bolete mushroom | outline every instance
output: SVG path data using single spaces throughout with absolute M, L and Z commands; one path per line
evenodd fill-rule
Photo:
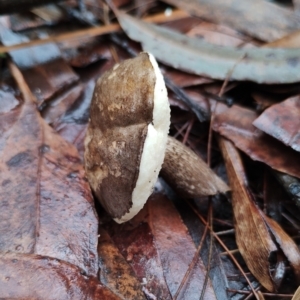
M 155 58 L 149 53 L 143 52 L 135 58 L 126 60 L 114 66 L 112 70 L 105 73 L 96 83 L 90 110 L 90 119 L 85 141 L 85 168 L 90 185 L 97 198 L 108 213 L 113 217 L 116 222 L 121 223 L 129 220 L 140 211 L 151 194 L 164 160 L 166 148 L 168 150 L 167 161 L 164 165 L 170 171 L 164 172 L 169 179 L 179 186 L 181 193 L 186 187 L 193 192 L 186 195 L 203 195 L 212 194 L 217 190 L 224 192 L 228 189 L 227 185 L 220 179 L 201 161 L 206 167 L 208 177 L 199 181 L 199 172 L 194 174 L 198 166 L 189 166 L 190 163 L 194 164 L 196 160 L 194 156 L 189 163 L 188 157 L 189 149 L 184 146 L 174 150 L 174 140 L 167 142 L 170 123 L 170 109 L 164 80 Z M 212 179 L 216 181 L 214 188 L 209 191 L 199 192 L 197 183 Z M 181 168 L 177 180 L 171 173 L 176 173 L 176 168 Z M 189 179 L 185 185 L 181 182 L 191 176 L 195 177 L 193 183 Z M 181 152 L 185 158 L 181 161 Z M 189 168 L 189 173 L 185 171 Z M 198 194 L 193 191 L 198 190 Z

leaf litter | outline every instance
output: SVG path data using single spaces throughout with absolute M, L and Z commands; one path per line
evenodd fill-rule
M 69 285 L 68 292 L 80 291 L 92 299 L 99 297 L 110 299 L 124 299 L 128 293 L 132 293 L 130 297 L 153 299 L 159 295 L 166 299 L 171 299 L 172 295 L 177 295 L 184 292 L 194 280 L 192 274 L 183 270 L 188 268 L 194 271 L 197 266 L 186 261 L 186 257 L 179 257 L 178 261 L 184 262 L 185 267 L 178 272 L 176 267 L 171 275 L 164 266 L 167 261 L 167 266 L 174 264 L 169 253 L 174 253 L 167 246 L 165 235 L 152 228 L 160 228 L 171 227 L 170 234 L 177 236 L 175 232 L 182 233 L 181 239 L 187 241 L 195 253 L 196 249 L 186 229 L 180 228 L 179 224 L 183 223 L 177 212 L 177 217 L 169 212 L 176 212 L 175 208 L 167 204 L 169 200 L 156 196 L 160 199 L 152 202 L 160 205 L 151 206 L 148 204 L 142 213 L 138 215 L 136 221 L 127 224 L 123 226 L 112 224 L 99 207 L 96 208 L 100 216 L 100 223 L 106 228 L 107 233 L 102 229 L 99 231 L 95 230 L 92 232 L 96 247 L 98 243 L 98 253 L 100 260 L 95 269 L 99 273 L 102 283 L 109 288 L 107 290 L 94 276 L 83 273 L 81 266 L 77 267 L 71 255 L 66 257 L 72 262 L 66 267 L 65 259 L 52 261 L 48 253 L 45 264 L 44 255 L 15 253 L 12 258 L 8 256 L 1 256 L 1 261 L 5 267 L 7 263 L 7 269 L 4 268 L 7 275 L 4 279 L 3 284 L 11 280 L 10 284 L 14 284 L 13 278 L 23 277 L 23 281 L 24 286 L 31 285 L 34 290 L 38 290 L 37 285 L 43 285 L 47 287 L 47 277 L 52 276 L 58 269 L 65 273 L 72 274 L 73 278 L 76 278 L 75 283 L 77 290 L 73 285 Z M 74 56 L 67 57 L 64 49 L 63 56 L 69 62 L 65 65 L 72 64 L 75 68 L 76 81 L 79 86 L 66 84 L 63 89 L 58 88 L 52 89 L 52 92 L 40 98 L 42 102 L 46 100 L 46 105 L 42 107 L 43 116 L 63 137 L 76 146 L 81 153 L 84 149 L 83 142 L 84 134 L 88 117 L 88 111 L 89 95 L 92 90 L 93 83 L 96 77 L 107 67 L 111 66 L 117 61 L 128 57 L 123 50 L 106 38 L 97 41 L 95 38 L 85 38 L 92 43 L 82 44 L 80 49 L 80 43 L 77 42 L 77 50 Z M 225 106 L 219 110 L 211 112 L 211 108 L 215 101 L 222 101 L 226 103 L 227 99 L 232 99 L 247 106 L 248 110 L 253 112 L 253 104 L 249 96 L 242 100 L 243 95 L 239 95 L 238 91 L 243 89 L 244 83 L 232 82 L 227 85 L 224 90 L 225 94 L 220 96 L 219 92 L 222 82 L 214 81 L 210 74 L 206 77 L 202 77 L 195 75 L 188 75 L 178 69 L 176 64 L 174 70 L 176 73 L 177 78 L 171 76 L 174 86 L 179 88 L 173 88 L 174 97 L 180 98 L 184 94 L 188 95 L 190 101 L 182 105 L 177 105 L 172 107 L 173 119 L 170 133 L 180 138 L 200 156 L 206 157 L 207 153 L 204 149 L 206 147 L 207 129 L 207 120 L 212 113 L 218 123 L 220 120 L 218 115 L 224 113 L 228 108 Z M 205 289 L 204 300 L 207 296 L 206 293 L 212 292 L 217 299 L 242 299 L 246 295 L 253 294 L 261 299 L 265 296 L 270 295 L 275 297 L 277 293 L 269 293 L 263 288 L 259 287 L 258 281 L 250 274 L 249 281 L 245 280 L 240 276 L 245 276 L 241 268 L 245 268 L 244 261 L 236 254 L 238 259 L 234 263 L 238 266 L 239 262 L 242 266 L 236 267 L 233 265 L 228 269 L 229 262 L 234 261 L 234 257 L 228 252 L 222 254 L 219 248 L 215 246 L 224 241 L 228 244 L 233 253 L 237 253 L 236 246 L 233 240 L 233 231 L 229 229 L 230 234 L 224 230 L 225 223 L 231 229 L 231 220 L 225 220 L 223 213 L 225 206 L 230 207 L 224 198 L 213 197 L 213 205 L 216 205 L 215 201 L 224 205 L 215 207 L 213 221 L 214 225 L 214 232 L 210 226 L 211 225 L 207 225 L 214 239 L 210 243 L 209 238 L 205 238 L 206 242 L 214 246 L 202 245 L 203 249 L 200 252 L 204 264 L 200 269 L 198 276 L 206 281 L 208 278 L 208 284 Z M 289 24 L 283 31 L 278 30 L 275 26 L 271 27 L 267 17 L 264 24 L 261 20 L 256 24 L 263 30 L 257 31 L 254 26 L 248 26 L 249 18 L 255 9 L 249 10 L 246 14 L 245 22 L 240 23 L 241 26 L 247 27 L 249 36 L 240 34 L 231 30 L 241 30 L 237 25 L 229 25 L 229 28 L 222 28 L 223 25 L 228 25 L 226 18 L 231 17 L 229 11 L 224 9 L 223 13 L 225 19 L 221 20 L 222 25 L 210 24 L 193 18 L 189 19 L 186 14 L 182 14 L 179 21 L 174 21 L 167 25 L 171 30 L 177 30 L 183 33 L 191 35 L 196 39 L 202 38 L 198 34 L 203 35 L 206 40 L 207 31 L 210 31 L 209 37 L 214 37 L 208 42 L 227 45 L 233 45 L 232 49 L 236 51 L 235 47 L 245 47 L 248 41 L 253 42 L 253 37 L 260 35 L 262 40 L 268 41 L 272 41 L 276 38 L 284 36 L 286 34 L 284 30 L 292 31 L 293 26 L 298 26 L 293 23 L 296 19 L 292 17 L 288 20 Z M 276 248 L 276 256 L 270 255 L 272 260 L 264 263 L 266 269 L 270 270 L 269 275 L 263 278 L 261 283 L 268 284 L 267 277 L 271 281 L 271 285 L 279 291 L 285 292 L 285 297 L 292 294 L 290 292 L 296 289 L 295 283 L 286 285 L 286 277 L 292 276 L 283 274 L 290 274 L 289 264 L 298 278 L 298 252 L 297 248 L 288 235 L 275 223 L 266 216 L 258 207 L 261 205 L 260 200 L 260 195 L 264 190 L 259 189 L 258 195 L 251 195 L 255 198 L 256 216 L 258 211 L 261 217 L 257 216 L 263 226 L 267 227 L 272 241 Z M 251 155 L 256 155 L 266 164 L 272 166 L 273 163 L 281 170 L 296 177 L 294 169 L 286 164 L 286 160 L 289 154 L 285 155 L 287 147 L 282 147 L 281 143 L 277 140 L 276 149 L 278 146 L 276 157 L 266 156 L 272 147 L 274 139 L 270 143 L 270 137 L 264 133 L 263 144 L 253 150 Z M 12 92 L 2 89 L 2 99 L 5 98 L 0 107 L 2 112 L 1 125 L 1 132 L 4 133 L 12 127 L 22 110 L 22 103 L 18 105 L 20 97 L 15 98 Z M 270 100 L 268 106 L 273 103 L 282 101 L 284 97 L 284 93 L 296 96 L 297 90 L 290 85 L 274 85 L 264 86 L 252 85 L 250 91 L 250 95 L 254 95 L 256 89 L 269 93 Z M 249 132 L 251 136 L 255 127 L 251 123 L 255 120 L 246 117 L 244 136 L 242 133 L 237 137 L 238 128 L 244 126 L 242 121 L 234 121 L 232 131 L 227 131 L 228 137 L 233 136 L 236 143 L 246 138 Z M 286 202 L 279 198 L 278 203 L 284 210 L 278 209 L 277 213 L 282 213 L 280 220 L 291 220 L 294 227 L 297 228 L 298 217 L 295 212 L 293 206 L 286 206 Z M 279 9 L 273 4 L 264 6 L 264 11 L 256 16 L 259 18 L 266 13 L 272 16 L 273 12 L 276 11 L 284 18 L 292 16 L 293 14 L 284 9 Z M 231 126 L 231 118 L 236 119 L 238 114 L 244 115 L 245 111 L 238 109 L 234 108 L 229 118 L 222 117 L 222 128 L 227 128 L 224 132 Z M 207 213 L 207 199 L 202 197 L 193 201 L 198 204 L 197 208 L 204 217 Z M 191 215 L 187 214 L 184 222 L 190 223 L 189 230 L 196 244 L 198 243 L 194 238 L 194 233 L 197 228 L 193 220 L 191 222 Z M 215 170 L 219 155 L 216 151 L 216 146 L 213 142 L 211 152 L 212 162 Z M 192 112 L 196 113 L 201 106 L 201 113 L 205 113 L 206 118 L 201 120 L 202 124 L 195 120 Z M 93 34 L 97 32 L 109 32 L 119 29 L 113 25 L 103 29 L 87 30 Z M 36 283 L 31 280 L 30 275 L 35 273 L 37 268 L 41 269 L 41 281 L 36 280 Z M 31 270 L 28 277 L 19 273 L 20 266 L 25 264 L 31 267 L 27 270 Z M 22 73 L 26 76 L 26 80 L 35 83 L 38 88 L 39 83 L 34 81 L 34 73 L 27 73 L 23 68 Z M 242 62 L 244 58 L 235 65 L 234 64 L 226 75 L 224 71 L 223 80 L 227 77 L 231 71 L 233 75 L 238 64 Z M 18 290 L 14 290 L 16 297 L 23 297 L 22 293 L 26 293 L 26 288 Z M 84 75 L 85 70 L 92 70 L 92 69 L 100 71 L 97 76 L 97 72 L 91 71 L 92 77 Z M 258 292 L 250 292 L 248 283 L 261 290 Z M 77 153 L 78 162 L 72 162 L 72 167 L 76 169 L 76 165 L 83 165 Z M 293 232 L 285 222 L 280 221 L 289 234 Z M 140 48 L 127 40 L 127 47 L 134 47 L 135 51 Z M 46 288 L 39 291 L 42 298 L 45 298 Z M 177 210 L 182 214 L 183 205 L 176 205 Z M 151 211 L 157 212 L 152 219 L 154 223 L 150 222 Z M 71 49 L 72 42 L 64 41 L 64 44 Z M 185 278 L 180 282 L 176 279 L 179 274 Z M 292 34 L 293 43 L 297 43 L 297 36 Z M 244 4 L 235 4 L 237 9 L 241 9 Z M 201 215 L 197 215 L 203 223 L 207 224 Z M 219 227 L 221 240 L 215 232 Z M 261 139 L 254 139 L 256 142 L 251 141 L 250 147 Z M 279 43 L 289 45 L 287 41 L 281 40 Z M 291 191 L 291 187 L 286 182 L 286 189 Z M 155 9 L 155 4 L 148 7 L 149 10 Z M 185 26 L 181 26 L 183 18 L 186 19 Z M 167 227 L 166 220 L 171 218 L 172 220 Z M 54 277 L 59 281 L 60 275 L 57 273 Z M 125 36 L 120 36 L 122 42 L 126 41 Z M 101 11 L 102 7 L 95 15 L 101 16 Z M 266 34 L 269 30 L 273 31 L 274 35 Z M 91 262 L 90 258 L 85 258 L 85 262 Z M 147 10 L 140 9 L 140 13 L 145 13 Z M 275 84 L 287 78 L 280 78 Z M 275 102 L 271 102 L 276 95 L 278 95 Z M 70 208 L 64 204 L 64 209 L 69 210 Z M 255 41 L 254 45 L 260 45 L 259 41 Z M 294 64 L 294 60 L 290 62 L 290 68 Z M 166 71 L 170 70 L 166 66 L 162 66 Z M 51 81 L 46 72 L 46 80 Z M 210 277 L 205 278 L 207 270 Z M 244 149 L 247 154 L 247 147 L 245 143 Z M 100 240 L 95 236 L 100 233 Z M 193 290 L 190 295 L 197 295 Z M 273 49 L 262 50 L 267 51 L 273 52 Z M 249 51 L 249 49 L 239 49 L 243 51 Z M 106 48 L 104 43 L 111 45 Z M 34 63 L 32 68 L 38 68 Z M 64 74 L 64 68 L 59 71 Z M 5 78 L 6 84 L 11 84 Z M 55 133 L 51 139 L 56 139 Z M 178 289 L 174 292 L 179 285 L 182 289 Z M 222 292 L 218 291 L 218 287 L 222 289 Z M 202 294 L 198 290 L 198 297 Z M 293 219 L 291 218 L 290 213 L 293 213 Z M 104 64 L 99 61 L 106 60 Z M 221 285 L 215 284 L 222 281 Z M 163 18 L 160 15 L 160 23 Z M 255 119 L 259 114 L 255 113 Z M 274 264 L 277 258 L 277 266 Z M 58 287 L 57 292 L 62 291 Z M 277 251 L 282 248 L 283 252 Z M 29 297 L 33 296 L 31 291 Z M 276 36 L 279 32 L 281 36 Z M 182 59 L 186 59 L 183 54 Z M 270 182 L 272 189 L 272 179 Z M 63 233 L 63 235 L 68 235 L 68 233 Z M 179 254 L 175 252 L 175 257 Z M 146 258 L 143 253 L 147 253 Z M 54 267 L 53 261 L 57 265 Z M 171 292 L 170 287 L 174 287 Z M 46 71 L 50 70 L 47 66 Z M 280 158 L 283 154 L 284 159 Z M 206 5 L 215 5 L 210 3 Z M 265 28 L 261 25 L 267 25 Z M 35 87 L 30 85 L 31 89 Z M 285 181 L 294 183 L 294 181 Z M 215 252 L 210 254 L 211 250 Z M 81 278 L 84 278 L 84 284 Z M 52 253 L 55 258 L 56 254 Z M 265 8 L 269 8 L 268 12 Z M 155 15 L 153 19 L 157 19 Z M 243 30 L 244 34 L 247 30 Z M 285 249 L 284 245 L 288 245 Z M 225 247 L 226 251 L 230 251 Z M 160 257 L 164 257 L 163 261 Z M 222 7 L 219 2 L 219 7 Z M 290 176 L 284 173 L 285 176 Z M 164 186 L 163 191 L 166 191 Z

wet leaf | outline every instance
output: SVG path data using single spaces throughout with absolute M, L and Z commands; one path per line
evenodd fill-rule
M 184 224 L 179 214 L 170 200 L 159 194 L 155 194 L 148 201 L 150 227 L 155 238 L 155 242 L 163 268 L 164 276 L 171 294 L 174 296 L 178 289 L 191 262 L 196 251 L 195 246 L 188 232 L 187 228 Z M 206 269 L 201 259 L 199 258 L 188 277 L 187 281 L 184 284 L 178 296 L 178 299 L 199 299 L 205 279 Z M 216 299 L 215 294 L 209 278 L 204 297 L 204 299 Z
M 298 283 L 300 283 L 300 253 L 299 249 L 292 239 L 280 226 L 277 222 L 263 214 L 264 213 L 260 212 L 265 221 L 268 228 L 275 239 L 280 248 L 283 252 L 290 264 L 293 269 Z
M 160 194 L 154 194 L 150 198 L 141 212 L 133 219 L 129 222 L 121 225 L 109 223 L 105 226 L 115 243 L 134 270 L 137 276 L 146 288 L 145 294 L 153 295 L 160 299 L 172 299 L 177 291 L 192 260 L 196 249 L 186 227 L 183 223 L 179 214 L 170 200 Z M 183 285 L 177 299 L 198 299 L 202 289 L 205 277 L 206 270 L 200 257 Z M 210 280 L 207 285 L 204 299 L 216 299 Z
M 212 78 L 225 80 L 231 71 L 230 78 L 233 80 L 249 80 L 261 83 L 290 83 L 300 81 L 300 75 L 296 66 L 300 63 L 300 55 L 298 50 L 292 49 L 270 49 L 264 48 L 256 49 L 240 49 L 232 47 L 220 47 L 195 38 L 191 38 L 170 29 L 144 22 L 128 15 L 124 13 L 118 13 L 118 19 L 123 29 L 131 39 L 142 43 L 143 49 L 151 53 L 160 61 L 168 65 L 185 71 Z M 171 46 L 172 52 L 169 51 Z
M 299 120 L 300 112 L 300 96 L 295 96 L 297 97 L 292 97 L 282 102 L 273 105 L 261 114 L 253 123 L 253 125 L 268 134 L 279 140 L 292 148 L 297 151 L 300 151 L 300 118 Z
M 89 300 L 99 299 L 108 300 L 120 300 L 120 298 L 108 289 L 99 283 L 95 277 L 90 277 L 84 274 L 81 269 L 73 265 L 57 259 L 33 254 L 21 254 L 7 253 L 5 254 L 0 254 L 0 290 L 2 299 L 35 299 L 56 300 L 60 299 L 73 300 L 80 300 L 84 299 Z
M 243 169 L 243 165 L 238 152 L 232 143 L 220 137 L 220 147 L 223 155 L 232 192 L 232 204 L 234 213 L 235 229 L 235 234 L 236 240 L 239 250 L 251 272 L 267 290 L 274 291 L 276 287 L 270 275 L 270 270 L 269 260 L 271 253 L 277 250 L 276 246 L 269 235 L 268 230 L 260 214 L 259 210 L 255 205 L 248 190 L 247 184 L 247 180 Z
M 174 0 L 163 0 L 166 2 L 189 12 L 190 14 L 215 23 L 220 23 L 232 27 L 237 30 L 247 33 L 249 35 L 264 41 L 272 41 L 281 37 L 300 28 L 300 20 L 299 16 L 290 11 L 272 3 L 266 1 L 254 0 L 242 1 L 234 0 L 228 1 L 190 0 L 186 1 Z
M 83 91 L 83 87 L 81 84 L 77 84 L 77 85 L 70 88 L 59 95 L 50 101 L 48 101 L 46 105 L 43 109 L 41 113 L 42 116 L 48 124 L 51 124 L 58 121 L 66 112 L 79 97 Z
M 98 221 L 95 213 L 92 195 L 85 177 L 85 173 L 76 148 L 64 140 L 50 128 L 40 116 L 35 104 L 25 95 L 25 103 L 10 112 L 1 115 L 1 123 L 0 148 L 1 152 L 0 169 L 0 182 L 2 186 L 0 193 L 0 208 L 1 212 L 0 227 L 0 252 L 25 253 L 39 254 L 67 261 L 81 268 L 88 274 L 96 274 L 98 265 L 97 246 L 97 233 Z
M 48 43 L 48 44 L 30 47 L 19 50 L 12 51 L 9 53 L 16 64 L 22 71 L 26 81 L 31 90 L 40 102 L 39 104 L 53 96 L 55 94 L 78 80 L 78 77 L 66 62 L 62 58 L 58 46 L 53 43 Z M 4 45 L 13 45 L 21 42 L 28 41 L 28 39 L 25 35 L 14 33 L 0 23 L 0 39 Z
M 138 215 L 129 222 L 119 225 L 114 222 L 109 223 L 105 225 L 106 230 L 108 231 L 112 239 L 134 271 L 138 279 L 143 284 L 145 295 L 155 295 L 158 299 L 172 300 L 171 296 L 163 274 L 163 270 L 158 252 L 157 251 L 153 234 L 148 224 L 147 216 L 148 212 L 148 206 L 147 205 L 140 211 Z
M 134 273 L 133 270 L 122 255 L 107 233 L 104 229 L 100 228 L 99 232 L 100 236 L 98 246 L 99 261 L 100 277 L 101 283 L 105 285 L 117 295 L 121 298 L 125 300 L 127 299 L 138 300 L 146 299 L 142 291 L 142 287 L 140 283 Z
M 230 108 L 225 110 L 225 112 L 216 115 L 213 125 L 213 129 L 233 142 L 234 142 L 235 146 L 247 154 L 254 160 L 263 162 L 272 168 L 291 175 L 300 178 L 300 171 L 298 167 L 298 163 L 300 160 L 300 154 L 271 137 L 268 136 L 252 125 L 253 121 L 259 116 L 254 111 L 234 105 Z M 217 107 L 221 106 L 219 103 Z
M 234 214 L 236 240 L 239 250 L 245 261 L 248 267 L 253 274 L 267 290 L 274 291 L 278 287 L 274 277 L 275 277 L 277 265 L 273 273 L 270 272 L 271 266 L 271 257 L 280 249 L 282 250 L 293 268 L 298 281 L 299 281 L 300 259 L 300 253 L 298 248 L 294 242 L 274 220 L 264 215 L 262 211 L 254 204 L 251 194 L 248 189 L 248 185 L 245 173 L 241 159 L 237 150 L 230 141 L 220 138 L 219 140 L 222 153 L 224 158 L 230 184 L 232 191 L 232 203 Z M 273 237 L 276 242 L 273 241 Z

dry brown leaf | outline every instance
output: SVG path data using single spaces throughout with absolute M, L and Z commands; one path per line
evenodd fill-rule
M 269 269 L 270 267 L 269 262 L 270 254 L 278 249 L 269 235 L 268 230 L 260 214 L 258 209 L 253 202 L 247 187 L 247 182 L 244 171 L 242 162 L 238 152 L 231 142 L 224 139 L 225 138 L 220 138 L 219 143 L 223 155 L 232 192 L 232 203 L 234 214 L 236 240 L 239 250 L 251 272 L 267 290 L 272 291 L 276 289 L 272 280 Z
M 239 250 L 251 272 L 267 290 L 274 291 L 277 289 L 276 282 L 270 272 L 270 256 L 281 249 L 289 261 L 295 272 L 297 278 L 299 281 L 300 259 L 300 253 L 298 248 L 291 238 L 287 235 L 279 225 L 273 220 L 264 215 L 254 203 L 250 194 L 241 159 L 237 150 L 231 142 L 223 138 L 219 138 L 219 142 L 224 159 L 232 192 L 232 203 L 234 214 L 236 240 Z M 273 236 L 276 241 L 277 245 L 273 242 Z
M 104 229 L 100 227 L 99 232 L 100 236 L 98 245 L 99 265 L 99 272 L 101 283 L 108 287 L 112 291 L 122 299 L 141 300 L 146 299 L 143 293 L 141 285 L 134 273 L 133 270 L 122 255 L 107 233 Z
M 299 120 L 300 112 L 300 96 L 295 96 L 297 97 L 292 97 L 282 102 L 275 104 L 262 113 L 253 123 L 253 125 L 268 134 L 279 140 L 292 148 L 297 151 L 300 151 L 300 118 Z
M 208 20 L 226 25 L 240 31 L 264 41 L 272 41 L 281 37 L 300 28 L 300 17 L 291 11 L 269 2 L 257 0 L 240 1 L 236 0 L 227 1 L 191 0 L 182 1 L 178 0 L 163 0 L 166 2 L 187 11 L 192 15 Z
M 213 129 L 233 142 L 237 147 L 248 155 L 254 160 L 264 162 L 272 168 L 291 175 L 300 178 L 300 172 L 299 168 L 300 154 L 273 138 L 268 136 L 252 125 L 252 123 L 258 116 L 254 111 L 234 105 L 230 108 L 219 114 L 214 118 Z M 218 104 L 218 107 L 223 105 Z
M 11 111 L 0 116 L 1 124 L 0 147 L 1 151 L 0 170 L 0 180 L 2 187 L 0 193 L 0 208 L 1 212 L 0 227 L 0 252 L 25 253 L 39 254 L 67 261 L 79 267 L 88 274 L 95 275 L 98 269 L 97 240 L 98 220 L 94 208 L 94 204 L 91 192 L 85 177 L 85 173 L 76 148 L 65 141 L 48 126 L 40 116 L 36 106 L 26 94 L 23 104 Z
M 122 300 L 118 296 L 105 287 L 94 277 L 90 277 L 84 274 L 81 269 L 73 265 L 57 259 L 33 254 L 23 254 L 8 253 L 4 254 L 0 254 L 0 295 L 1 299 L 32 299 L 55 300 L 61 299 L 68 300 L 94 300 L 98 299 L 105 300 Z

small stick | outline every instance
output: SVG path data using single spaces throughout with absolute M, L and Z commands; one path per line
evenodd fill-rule
M 86 29 L 82 29 L 71 32 L 63 33 L 55 36 L 51 36 L 47 38 L 43 39 L 32 40 L 28 42 L 23 43 L 9 46 L 0 46 L 0 53 L 10 52 L 11 51 L 24 48 L 29 47 L 51 43 L 59 43 L 68 40 L 83 38 L 89 37 L 93 37 L 110 33 L 116 32 L 121 30 L 120 24 L 116 23 L 103 26 L 99 26 Z M 187 16 L 187 13 L 181 10 L 174 10 L 172 14 L 168 16 L 163 13 L 158 14 L 153 16 L 147 17 L 142 20 L 153 23 L 161 23 L 181 19 Z

